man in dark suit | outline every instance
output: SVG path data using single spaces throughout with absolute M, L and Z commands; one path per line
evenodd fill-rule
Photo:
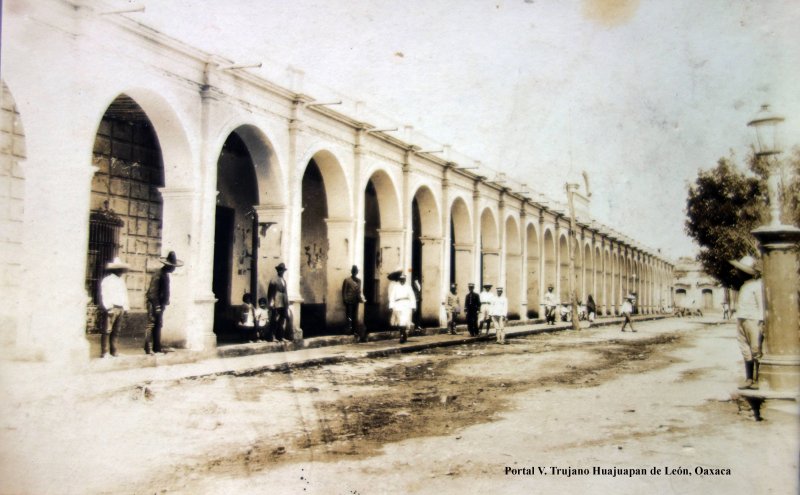
M 472 336 L 478 336 L 478 317 L 481 307 L 480 295 L 474 292 L 475 284 L 470 282 L 468 285 L 469 292 L 465 299 L 464 309 L 466 314 L 467 323 L 469 334 Z
M 286 322 L 289 303 L 286 282 L 283 276 L 286 270 L 286 265 L 282 262 L 275 267 L 277 274 L 270 281 L 268 286 L 267 299 L 270 310 L 270 334 L 279 342 L 284 341 L 284 329 Z
M 167 257 L 163 257 L 158 260 L 163 264 L 161 268 L 152 278 L 146 294 L 146 298 L 148 317 L 148 321 L 145 332 L 144 346 L 144 350 L 146 354 L 158 353 L 162 352 L 161 341 L 161 332 L 163 320 L 163 313 L 170 301 L 170 274 L 178 267 L 182 266 L 183 262 L 178 260 L 174 251 L 170 251 Z
M 342 287 L 342 297 L 345 307 L 346 318 L 348 323 L 350 332 L 358 342 L 367 342 L 365 326 L 361 326 L 362 330 L 359 332 L 358 317 L 358 304 L 366 301 L 362 293 L 362 288 L 361 281 L 357 276 L 359 270 L 354 264 L 351 269 L 351 277 L 344 279 Z

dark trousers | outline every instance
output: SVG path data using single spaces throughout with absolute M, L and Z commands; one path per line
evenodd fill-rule
M 358 310 L 359 302 L 354 303 L 345 303 L 345 311 L 349 332 L 356 337 L 362 342 L 366 342 L 366 328 L 362 325 L 358 325 Z
M 287 307 L 282 307 L 280 308 L 273 308 L 270 313 L 270 332 L 276 340 L 280 341 L 284 339 L 284 329 L 286 324 L 287 314 Z
M 156 311 L 155 306 L 149 302 L 147 303 L 148 321 L 145 331 L 144 349 L 146 353 L 162 351 L 161 344 L 161 332 L 163 320 L 163 310 L 159 311 Z
M 469 334 L 472 336 L 478 336 L 478 312 L 467 312 L 467 323 Z
M 556 314 L 555 307 L 546 307 L 545 311 L 546 313 L 546 322 L 549 324 L 554 324 L 555 322 Z

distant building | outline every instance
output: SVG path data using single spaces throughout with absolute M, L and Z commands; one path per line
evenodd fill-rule
M 704 311 L 711 310 L 721 310 L 723 302 L 727 299 L 725 289 L 719 282 L 704 271 L 701 263 L 688 257 L 681 257 L 676 263 L 674 271 L 673 296 L 673 305 L 678 308 L 699 309 Z

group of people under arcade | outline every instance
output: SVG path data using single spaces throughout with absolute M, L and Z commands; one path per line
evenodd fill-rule
M 729 262 L 743 274 L 746 280 L 740 288 L 736 314 L 738 343 L 745 363 L 745 380 L 738 388 L 747 389 L 757 388 L 758 364 L 762 354 L 764 309 L 760 263 L 749 255 Z M 269 282 L 266 298 L 259 298 L 256 307 L 250 294 L 244 294 L 237 326 L 244 341 L 282 341 L 293 338 L 293 328 L 286 282 L 283 276 L 287 269 L 283 262 L 275 267 L 276 273 Z M 117 256 L 106 265 L 106 275 L 100 284 L 101 306 L 105 317 L 101 338 L 101 357 L 117 356 L 119 334 L 123 317 L 130 308 L 127 288 L 123 275 L 131 268 Z M 496 288 L 496 294 L 491 294 L 492 284 L 484 284 L 480 294 L 475 293 L 475 283 L 469 283 L 463 306 L 469 336 L 488 335 L 493 324 L 496 331 L 496 343 L 505 344 L 505 327 L 508 317 L 508 301 L 501 286 Z M 161 334 L 164 312 L 170 301 L 170 274 L 184 263 L 171 250 L 166 257 L 158 258 L 162 266 L 151 278 L 146 295 L 147 320 L 144 342 L 145 354 L 162 353 Z M 410 329 L 419 327 L 421 288 L 418 281 L 407 285 L 407 275 L 402 271 L 397 271 L 390 277 L 392 281 L 388 289 L 391 328 L 400 333 L 400 343 L 406 343 Z M 342 296 L 348 328 L 358 342 L 367 342 L 366 328 L 358 323 L 358 305 L 366 301 L 358 274 L 358 268 L 354 265 L 351 270 L 351 276 L 342 282 Z M 452 284 L 443 304 L 447 318 L 447 328 L 451 334 L 456 334 L 456 320 L 462 310 L 456 284 Z M 557 309 L 561 305 L 553 291 L 553 286 L 549 286 L 543 299 L 547 324 L 555 325 Z M 632 332 L 636 332 L 631 321 L 635 306 L 635 295 L 628 295 L 620 308 L 623 317 L 622 332 L 629 326 Z M 593 321 L 596 314 L 596 303 L 590 294 L 585 305 L 580 304 L 586 319 Z
M 118 340 L 124 316 L 130 309 L 127 286 L 123 276 L 130 268 L 128 264 L 122 261 L 118 256 L 105 266 L 107 275 L 102 279 L 100 286 L 100 307 L 104 311 L 105 321 L 101 336 L 101 358 L 115 357 L 118 355 Z M 161 341 L 161 333 L 164 312 L 170 301 L 170 274 L 177 268 L 182 266 L 183 262 L 178 259 L 174 251 L 170 251 L 166 257 L 160 257 L 161 268 L 152 276 L 146 294 L 147 323 L 145 328 L 144 351 L 147 355 L 163 352 Z

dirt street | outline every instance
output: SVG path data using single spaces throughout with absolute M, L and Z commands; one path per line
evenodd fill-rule
M 710 325 L 694 320 L 668 320 L 638 324 L 639 333 L 621 333 L 614 327 L 515 338 L 506 346 L 485 343 L 435 349 L 421 353 L 275 373 L 149 383 L 100 395 L 66 393 L 57 399 L 17 404 L 3 417 L 1 442 L 16 448 L 2 450 L 2 493 L 478 493 L 798 493 L 798 405 L 780 405 L 764 410 L 766 421 L 756 423 L 744 404 L 730 399 L 742 372 L 732 324 Z

